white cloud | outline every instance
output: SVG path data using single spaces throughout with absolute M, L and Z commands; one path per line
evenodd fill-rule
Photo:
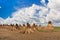
M 49 0 L 48 7 L 54 9 L 60 9 L 60 0 Z
M 45 0 L 41 0 L 41 3 L 45 3 Z
M 13 20 L 16 20 L 21 23 L 22 22 L 23 23 L 27 23 L 27 22 L 31 23 L 31 24 L 35 22 L 35 23 L 39 24 L 40 23 L 44 23 L 40 21 L 40 17 L 42 17 L 43 20 L 45 20 L 43 16 L 47 14 L 48 10 L 47 8 L 33 4 L 31 7 L 25 8 L 24 8 L 13 13 L 12 18 L 13 16 Z M 38 10 L 38 14 L 37 12 Z M 40 16 L 40 14 L 41 14 L 41 15 Z
M 4 20 L 4 19 L 0 17 L 0 24 L 3 24 Z
M 45 1 L 45 0 L 40 1 L 43 3 L 41 4 L 44 4 L 46 7 L 47 5 L 47 8 L 43 6 L 39 6 L 34 4 L 30 7 L 19 9 L 17 9 L 17 11 L 12 13 L 12 18 L 8 17 L 6 20 L 5 19 L 3 23 L 7 23 L 10 24 L 10 23 L 14 24 L 18 23 L 19 24 L 23 24 L 29 22 L 30 24 L 34 23 L 38 24 L 43 23 L 47 23 L 45 22 L 51 21 L 55 24 L 60 24 L 60 1 L 58 0 L 49 0 L 49 3 L 46 5 L 45 5 Z M 49 11 L 49 9 L 50 9 L 50 10 Z
M 46 19 L 47 21 L 51 20 L 55 25 L 56 22 L 57 26 L 60 22 L 60 0 L 49 0 L 49 2 L 47 6 L 49 6 L 47 7 L 51 9 L 50 10 L 48 14 L 47 15 Z
M 1 5 L 0 8 L 2 8 Z
M 34 23 L 38 24 L 46 22 L 44 21 L 45 19 L 44 15 L 46 15 L 48 11 L 48 9 L 42 6 L 40 6 L 33 4 L 31 7 L 23 8 L 19 10 L 17 10 L 17 11 L 12 13 L 12 18 L 8 17 L 9 18 L 5 19 L 3 23 L 6 24 L 12 24 L 10 23 L 14 24 L 18 23 L 19 24 L 23 24 L 29 22 L 30 24 Z M 40 14 L 41 14 L 41 15 L 40 16 Z M 40 20 L 40 18 L 41 18 L 41 19 Z
M 41 0 L 41 2 L 45 7 L 46 5 L 45 0 Z

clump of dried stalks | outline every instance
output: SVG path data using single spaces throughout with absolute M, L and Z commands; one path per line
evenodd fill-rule
M 47 27 L 45 27 L 43 28 L 40 24 L 39 26 L 34 23 L 35 24 L 31 25 L 29 23 L 21 25 L 22 24 L 18 25 L 19 24 L 13 25 L 15 24 L 8 25 L 6 24 L 0 25 L 1 27 L 0 28 L 10 30 L 8 31 L 14 32 L 12 31 L 17 31 L 17 32 L 25 34 L 28 33 L 29 34 L 35 32 L 39 30 L 53 30 L 54 28 L 51 22 L 52 21 L 49 21 Z
M 51 21 L 49 21 L 47 27 L 45 27 L 45 30 L 54 30 L 54 28 Z

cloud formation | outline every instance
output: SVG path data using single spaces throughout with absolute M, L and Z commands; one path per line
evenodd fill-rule
M 12 13 L 12 18 L 8 17 L 8 18 L 4 20 L 5 19 L 0 18 L 1 19 L 0 22 L 1 20 L 0 24 L 4 23 L 5 24 L 17 24 L 15 23 L 20 24 L 24 24 L 28 22 L 31 24 L 33 23 L 40 24 L 45 24 L 49 21 L 52 21 L 54 25 L 58 25 L 56 24 L 60 25 L 60 17 L 59 19 L 60 15 L 60 1 L 58 0 L 49 0 L 49 2 L 46 6 L 45 4 L 45 0 L 40 1 L 43 3 L 41 4 L 43 4 L 47 7 L 41 6 L 34 4 L 32 6 L 20 9 L 17 9 L 17 11 Z
M 60 25 L 60 17 L 59 19 L 60 15 L 60 0 L 49 0 L 49 2 L 47 6 L 49 9 L 50 7 L 50 10 L 47 16 L 47 19 L 52 21 L 53 23 L 58 24 Z
M 1 5 L 0 8 L 2 8 Z
M 8 18 L 6 19 L 7 21 L 10 20 L 9 23 L 11 23 L 15 24 L 13 23 L 22 24 L 27 23 L 27 22 L 31 24 L 34 23 L 38 24 L 46 22 L 45 21 L 44 15 L 46 15 L 48 11 L 48 9 L 42 6 L 39 6 L 34 4 L 30 7 L 24 8 L 20 10 L 18 10 L 12 14 L 12 18 Z M 10 22 L 10 21 L 11 21 L 12 22 Z

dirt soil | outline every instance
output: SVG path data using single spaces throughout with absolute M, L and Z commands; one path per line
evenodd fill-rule
M 29 34 L 23 34 L 16 31 L 11 32 L 11 31 L 4 29 L 0 29 L 0 40 L 60 40 L 60 32 L 36 32 Z

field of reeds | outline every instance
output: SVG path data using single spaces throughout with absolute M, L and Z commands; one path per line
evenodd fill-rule
M 0 25 L 0 40 L 60 40 L 60 27 L 56 27 L 58 26 L 54 27 L 51 23 L 52 22 L 48 22 L 47 26 L 44 26 L 44 27 L 40 25 L 35 25 L 37 24 L 30 25 L 29 23 L 21 25 L 20 23 L 20 25 L 16 24 L 17 25 L 11 24 L 10 25 L 4 24 Z
M 33 26 L 32 28 L 31 27 L 25 27 L 25 25 L 23 24 L 24 27 L 21 27 L 21 25 L 20 25 L 19 26 L 16 24 L 16 25 L 0 25 L 0 40 L 60 40 L 60 27 L 54 27 L 54 29 L 53 30 L 44 30 L 45 27 L 38 27 L 38 28 L 37 27 L 34 27 L 34 26 L 38 26 L 34 24 L 34 25 L 32 25 Z M 31 26 L 28 23 L 27 26 Z M 39 28 L 40 28 L 40 29 Z M 38 30 L 39 29 L 39 30 Z M 26 33 L 25 33 L 26 32 Z M 31 33 L 30 32 L 31 32 Z

